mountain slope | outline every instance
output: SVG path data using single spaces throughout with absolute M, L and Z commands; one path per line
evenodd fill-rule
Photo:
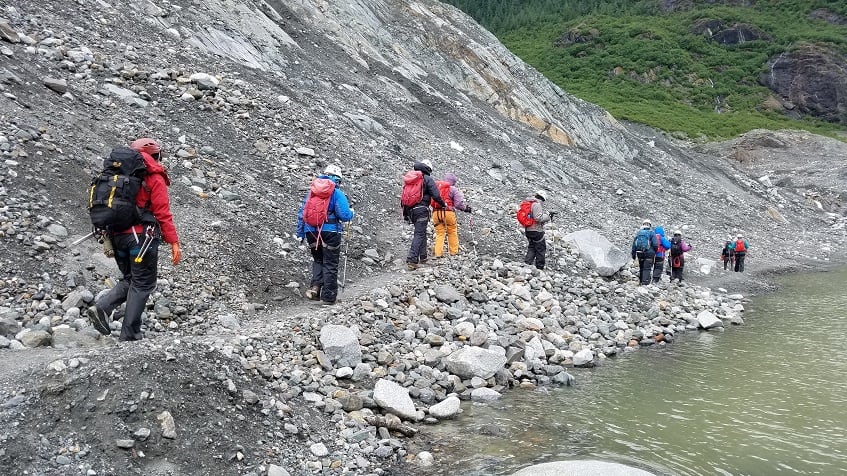
M 847 9 L 840 3 L 800 0 L 777 2 L 677 2 L 673 1 L 605 2 L 551 2 L 544 0 L 521 2 L 499 2 L 495 9 L 487 1 L 457 0 L 450 2 L 461 7 L 497 34 L 510 49 L 569 92 L 609 109 L 618 119 L 634 120 L 689 138 L 727 138 L 757 128 L 798 128 L 831 135 L 842 133 L 847 120 L 843 99 L 847 86 Z

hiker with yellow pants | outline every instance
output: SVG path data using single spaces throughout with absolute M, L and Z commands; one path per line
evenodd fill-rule
M 447 206 L 443 207 L 433 200 L 431 204 L 433 210 L 432 217 L 435 229 L 434 252 L 435 257 L 443 257 L 445 237 L 448 245 L 448 251 L 450 255 L 457 255 L 459 251 L 458 223 L 455 210 L 471 213 L 472 209 L 465 201 L 462 192 L 455 186 L 457 179 L 455 174 L 448 172 L 441 181 L 435 182 L 441 197 Z

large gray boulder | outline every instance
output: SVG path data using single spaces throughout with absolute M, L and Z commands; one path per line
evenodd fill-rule
M 581 257 L 592 265 L 596 270 L 599 275 L 606 277 L 611 276 L 627 265 L 630 260 L 630 255 L 613 244 L 602 235 L 595 231 L 590 229 L 584 229 L 569 234 L 564 237 L 566 241 L 573 243 L 580 253 Z
M 496 372 L 501 369 L 506 362 L 506 357 L 503 353 L 479 347 L 470 346 L 461 348 L 452 353 L 444 359 L 444 363 L 448 371 L 464 379 L 475 377 L 487 379 L 495 375 Z
M 320 342 L 325 353 L 336 367 L 355 367 L 362 362 L 362 353 L 358 338 L 353 330 L 347 327 L 339 325 L 327 325 L 321 328 L 320 335 Z

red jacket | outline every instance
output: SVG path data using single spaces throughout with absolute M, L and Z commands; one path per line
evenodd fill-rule
M 160 225 L 163 240 L 168 243 L 175 243 L 179 242 L 178 236 L 170 207 L 167 187 L 171 184 L 167 172 L 164 167 L 146 152 L 140 152 L 144 160 L 147 170 L 147 175 L 144 180 L 144 184 L 139 191 L 136 202 L 137 206 L 150 210 Z M 136 226 L 136 232 L 140 232 L 142 227 Z

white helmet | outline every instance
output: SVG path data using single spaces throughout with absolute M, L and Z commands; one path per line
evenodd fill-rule
M 324 171 L 325 176 L 326 175 L 330 175 L 335 176 L 339 178 L 343 178 L 343 175 L 341 169 L 338 165 L 332 164 L 328 164 L 330 165 L 327 165 Z
M 538 190 L 535 192 L 535 196 L 541 200 L 544 201 L 546 201 L 547 197 L 547 192 L 543 190 Z
M 644 219 L 642 222 L 642 226 L 644 226 L 651 227 L 652 225 L 651 221 L 648 219 Z
M 422 159 L 421 162 L 423 165 L 427 166 L 430 170 L 431 171 L 433 170 L 433 166 L 432 162 L 428 159 Z

